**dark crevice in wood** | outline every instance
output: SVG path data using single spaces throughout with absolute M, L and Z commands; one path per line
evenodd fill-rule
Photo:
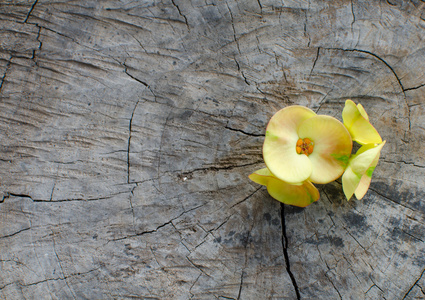
M 132 189 L 130 192 L 129 199 L 130 208 L 132 213 L 132 219 L 133 217 L 132 221 L 133 227 L 134 232 L 136 232 L 135 225 L 135 215 L 134 208 L 132 200 L 132 198 L 134 195 L 134 191 L 138 185 L 137 183 Z
M 342 296 L 339 291 L 336 287 L 332 280 L 330 278 L 327 274 L 327 272 L 325 275 L 328 280 L 331 284 L 334 289 L 338 294 L 340 299 L 342 300 L 343 299 Z
M 382 58 L 376 54 L 372 52 L 366 50 L 358 49 L 354 49 L 334 48 L 325 48 L 323 49 L 332 50 L 337 50 L 351 52 L 357 52 L 366 54 L 370 55 L 374 57 L 383 63 L 388 67 L 395 77 L 400 87 L 404 97 L 406 103 L 407 109 L 407 115 L 409 123 L 409 131 L 411 130 L 411 126 L 410 111 L 406 98 L 406 94 L 405 92 L 406 90 L 403 85 L 399 76 L 398 75 L 388 62 L 387 62 Z
M 243 285 L 244 271 L 242 270 L 240 281 L 240 284 L 238 292 L 237 300 L 239 300 L 240 299 Z
M 135 77 L 128 72 L 128 67 L 124 62 L 123 65 L 125 68 L 124 72 L 131 78 L 136 81 L 142 84 L 146 87 L 149 87 L 149 85 L 145 82 Z
M 247 85 L 251 85 L 248 81 L 244 73 L 241 69 L 240 65 L 235 56 L 234 59 L 237 66 L 238 71 L 239 71 L 244 79 L 244 80 Z
M 245 255 L 244 266 L 241 271 L 241 275 L 239 288 L 238 293 L 237 300 L 240 300 L 241 298 L 242 291 L 243 287 L 245 272 L 246 269 L 248 264 L 248 244 L 250 243 L 251 235 L 252 230 L 254 226 L 252 223 L 247 234 L 246 238 L 243 239 L 243 244 L 245 252 Z
M 61 259 L 60 259 L 56 249 L 56 244 L 54 239 L 52 239 L 53 243 L 53 249 L 56 257 L 58 261 L 59 267 L 62 274 L 62 279 L 64 279 L 65 283 L 74 299 L 76 299 L 76 297 L 68 282 L 67 278 L 68 278 L 65 273 L 63 268 Z
M 325 48 L 323 49 L 332 50 L 337 50 L 351 52 L 356 52 L 368 54 L 376 58 L 386 65 L 390 70 L 393 74 L 397 80 L 400 87 L 405 97 L 405 92 L 404 94 L 405 89 L 401 81 L 401 80 L 395 71 L 391 66 L 389 63 L 388 63 L 382 58 L 376 54 L 372 52 L 366 50 L 358 49 L 353 49 L 335 48 Z
M 7 62 L 6 66 L 5 71 L 2 78 L 1 77 L 0 86 L 0 93 L 2 90 L 2 88 L 7 76 L 7 73 L 11 65 L 11 61 L 13 57 L 11 56 Z
M 4 202 L 4 200 L 10 198 L 11 196 L 14 197 L 28 198 L 32 200 L 33 201 L 35 201 L 31 196 L 23 194 L 9 193 L 9 192 L 4 196 L 3 197 L 1 202 Z
M 37 26 L 38 30 L 36 40 L 37 40 L 39 44 L 38 51 L 42 51 L 41 50 L 43 44 L 41 40 L 40 41 L 40 37 L 42 26 L 37 25 L 39 24 L 34 24 Z M 36 51 L 38 50 L 34 49 L 32 53 L 32 55 L 31 59 L 34 60 L 35 60 L 36 56 Z M 35 62 L 36 64 L 37 66 L 37 62 Z
M 239 129 L 231 128 L 232 127 L 225 126 L 226 129 L 233 131 L 239 132 L 249 136 L 258 137 L 263 137 L 266 135 L 262 134 L 257 134 L 244 131 Z
M 226 3 L 227 7 L 229 11 L 231 19 L 231 24 L 233 31 L 234 41 L 236 44 L 238 51 L 239 54 L 241 54 L 239 43 L 238 38 L 237 40 L 236 32 L 234 24 L 234 20 L 232 12 L 227 2 Z
M 422 294 L 425 295 L 425 291 L 423 287 L 418 284 L 415 285 L 418 286 L 418 287 L 421 291 Z
M 190 177 L 193 173 L 198 172 L 204 172 L 215 171 L 215 172 L 223 170 L 229 170 L 237 168 L 245 167 L 255 165 L 263 162 L 263 160 L 259 160 L 261 161 L 258 161 L 241 165 L 233 165 L 220 167 L 216 166 L 212 166 L 203 168 L 199 168 L 191 170 L 192 171 L 185 172 L 180 175 L 180 177 Z
M 420 165 L 416 164 L 413 162 L 407 162 L 402 160 L 398 161 L 393 161 L 385 160 L 385 158 L 382 158 L 381 160 L 382 162 L 395 164 L 399 163 L 415 167 L 420 168 L 425 168 L 425 166 Z
M 404 91 L 408 91 L 412 90 L 419 89 L 425 86 L 425 84 L 421 84 L 421 85 L 414 87 L 404 89 Z
M 190 263 L 192 265 L 197 269 L 203 274 L 206 276 L 211 278 L 211 276 L 206 273 L 205 274 L 205 270 L 204 272 L 201 267 L 203 267 L 202 265 L 198 265 L 193 262 L 187 255 L 186 258 Z
M 305 11 L 304 9 L 305 15 L 305 21 L 303 31 L 304 29 L 304 36 L 308 37 L 308 40 L 307 47 L 310 47 L 311 43 L 311 39 L 310 34 L 309 34 L 307 29 L 308 25 L 308 13 L 310 10 L 310 4 L 311 6 L 310 0 L 309 0 L 308 5 L 308 7 Z
M 320 47 L 318 47 L 317 50 L 316 56 L 314 61 L 313 64 L 313 65 L 310 72 L 309 76 L 310 78 L 315 67 L 319 57 L 320 53 Z
M 20 284 L 20 286 L 25 287 L 35 286 L 36 285 L 52 281 L 57 281 L 66 280 L 69 278 L 76 276 L 80 276 L 88 274 L 95 271 L 99 270 L 99 268 L 91 270 L 90 270 L 86 272 L 81 272 L 71 274 L 67 276 L 55 278 L 47 278 L 40 281 L 28 283 L 29 284 Z M 0 289 L 1 291 L 1 287 Z
M 125 70 L 124 69 L 125 74 L 129 76 L 129 77 L 145 86 L 151 93 L 154 97 L 156 103 L 157 96 L 152 89 L 150 85 L 143 81 L 132 75 L 128 72 L 128 67 L 125 63 L 121 64 L 124 66 Z
M 145 87 L 149 89 L 150 93 L 151 92 L 155 99 L 155 103 L 157 98 L 157 97 L 155 93 L 153 91 L 150 85 L 147 83 L 130 74 L 128 71 L 128 67 L 125 63 L 125 62 L 121 65 L 123 65 L 125 69 L 124 70 L 125 74 L 129 76 L 129 77 L 145 86 Z
M 125 236 L 118 238 L 110 240 L 109 241 L 109 242 L 113 241 L 117 241 L 124 240 L 130 238 L 142 236 L 148 234 L 156 233 L 158 230 L 168 225 L 170 225 L 172 226 L 178 231 L 172 222 L 177 219 L 181 217 L 183 215 L 189 212 L 197 209 L 205 205 L 206 204 L 202 204 L 184 211 L 177 216 L 166 222 L 158 226 L 154 229 L 150 230 L 148 230 L 134 234 Z
M 414 211 L 416 211 L 417 210 L 404 204 L 395 200 L 384 195 L 378 191 L 371 187 L 369 187 L 369 190 L 373 191 L 375 194 L 383 198 L 384 199 L 408 209 Z
M 406 293 L 402 299 L 402 300 L 406 299 L 406 298 L 415 286 L 417 286 L 419 281 L 420 281 L 423 276 L 425 272 L 425 269 L 424 269 L 419 277 L 413 284 Z
M 158 226 L 156 229 L 145 231 L 130 235 L 125 236 L 110 240 L 111 241 L 115 242 L 116 241 L 124 240 L 130 238 L 142 236 L 148 234 L 156 233 L 158 230 L 166 226 L 171 224 L 174 219 L 178 218 L 177 216 L 176 218 Z
M 353 19 L 352 23 L 351 24 L 351 31 L 353 34 L 353 26 L 356 21 L 356 19 L 354 11 L 354 5 L 353 0 L 351 0 L 351 12 Z
M 252 193 L 240 201 L 232 205 L 230 208 L 232 208 L 244 202 L 250 198 L 262 188 L 262 186 L 261 186 L 258 188 Z
M 263 7 L 260 0 L 257 0 L 258 4 L 260 8 L 262 14 Z
M 35 1 L 32 5 L 24 21 L 24 23 L 27 23 L 28 20 L 35 7 L 38 2 L 38 0 L 35 0 Z
M 129 122 L 129 134 L 127 146 L 127 183 L 130 183 L 130 149 L 132 133 L 132 123 L 134 115 L 135 112 L 140 101 L 141 100 L 138 100 L 135 105 L 132 111 L 132 113 Z
M 179 7 L 175 2 L 175 0 L 171 0 L 172 3 L 176 8 L 179 14 L 179 15 L 183 17 L 185 21 L 185 23 L 189 31 L 190 31 L 190 27 L 189 26 L 187 17 L 184 15 Z
M 83 202 L 96 201 L 105 200 L 117 195 L 129 193 L 128 191 L 124 191 L 126 192 L 115 193 L 117 194 L 112 194 L 108 196 L 93 198 L 86 198 L 88 199 L 83 198 L 79 198 L 61 199 L 54 200 L 46 199 L 35 199 L 32 197 L 28 195 L 24 194 L 11 193 L 9 192 L 4 195 L 0 201 L 0 203 L 2 203 L 7 199 L 11 197 L 14 197 L 27 198 L 34 202 L 51 202 L 49 203 L 66 202 L 79 201 Z
M 281 243 L 282 241 L 283 254 L 285 259 L 287 272 L 290 278 L 294 288 L 296 294 L 297 300 L 301 299 L 299 288 L 295 278 L 292 272 L 290 267 L 290 263 L 287 248 L 288 250 L 288 241 L 286 229 L 285 214 L 285 204 L 281 203 L 280 205 L 281 221 L 282 234 Z
M 31 229 L 31 227 L 27 227 L 27 228 L 22 229 L 18 231 L 4 236 L 0 236 L 0 239 L 7 238 L 14 236 L 20 233 Z

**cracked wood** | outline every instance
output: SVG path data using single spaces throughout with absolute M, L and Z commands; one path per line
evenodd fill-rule
M 423 94 L 425 85 L 424 3 L 419 1 L 371 1 L 175 0 L 135 2 L 97 1 L 60 2 L 31 0 L 16 2 L 0 1 L 0 298 L 11 299 L 291 299 L 417 299 L 424 296 L 425 242 L 425 162 L 423 147 L 425 123 Z M 362 104 L 386 142 L 369 191 L 362 201 L 345 202 L 339 181 L 320 187 L 321 199 L 304 210 L 283 205 L 272 199 L 264 188 L 249 181 L 248 174 L 264 166 L 261 149 L 268 120 L 278 110 L 288 105 L 304 105 L 319 113 L 339 117 L 347 97 Z

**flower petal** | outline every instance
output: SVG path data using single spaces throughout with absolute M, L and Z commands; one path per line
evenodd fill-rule
M 381 143 L 382 139 L 377 131 L 371 124 L 369 121 L 368 115 L 361 104 L 357 105 L 351 100 L 346 100 L 345 106 L 342 113 L 342 116 L 344 124 L 347 128 L 351 135 L 353 140 L 363 145 L 373 143 Z
M 257 183 L 268 186 L 266 187 L 270 195 L 277 200 L 283 203 L 300 207 L 305 207 L 318 200 L 320 196 L 319 192 L 317 189 L 311 182 L 307 181 L 299 185 L 292 185 L 280 180 L 274 176 L 272 174 L 267 168 L 256 171 L 249 176 L 250 179 Z
M 342 123 L 333 117 L 320 115 L 305 120 L 298 128 L 298 134 L 300 138 L 308 138 L 312 140 L 314 144 L 313 152 L 308 157 L 312 164 L 312 171 L 309 180 L 315 183 L 323 184 L 331 182 L 341 176 L 347 165 L 352 149 L 352 141 L 349 133 Z
M 256 171 L 249 175 L 249 178 L 256 183 L 260 184 L 261 185 L 267 186 L 268 180 L 269 182 L 269 177 L 273 177 L 272 173 L 267 169 L 269 168 L 264 168 Z
M 342 181 L 343 191 L 348 201 L 351 198 L 360 182 L 361 179 L 361 175 L 360 177 L 356 174 L 355 174 L 351 168 L 352 167 L 347 167 L 347 168 L 342 176 Z
M 359 103 L 357 106 L 358 109 L 360 114 L 368 121 L 369 121 L 369 117 L 368 117 L 367 113 L 362 105 L 362 104 Z
M 311 163 L 306 155 L 300 155 L 296 153 L 296 143 L 299 138 L 297 134 L 297 127 L 304 121 L 317 115 L 314 112 L 306 107 L 298 106 L 290 106 L 278 111 L 271 119 L 266 130 L 266 135 L 263 147 L 263 155 L 265 163 L 273 175 L 286 182 L 293 184 L 299 183 L 305 181 L 310 175 L 312 171 Z
M 377 165 L 382 147 L 385 145 L 386 141 L 385 141 L 378 145 L 372 144 L 365 145 L 361 147 L 353 158 L 350 160 L 349 165 L 353 170 L 356 174 L 360 174 L 362 175 L 366 173 L 371 167 L 375 167 Z
M 369 187 L 371 180 L 372 174 L 379 160 L 380 152 L 385 143 L 385 141 L 378 145 L 372 144 L 365 145 L 360 148 L 356 154 L 350 160 L 347 168 L 342 177 L 342 181 L 343 189 L 345 195 L 348 201 L 354 193 L 357 199 L 361 199 L 366 193 Z
M 359 183 L 359 184 L 355 190 L 354 194 L 358 200 L 362 199 L 368 190 L 371 182 L 371 177 L 370 177 L 366 174 L 364 174 L 361 179 Z

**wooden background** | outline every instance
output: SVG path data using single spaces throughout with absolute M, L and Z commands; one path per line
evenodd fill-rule
M 332 1 L 302 0 L 192 0 L 98 1 L 0 0 L 0 299 L 425 299 L 425 107 L 425 2 L 392 0 Z M 248 174 L 264 166 L 261 151 L 266 123 L 276 111 L 292 103 L 306 106 L 321 114 L 328 114 L 340 118 L 347 97 L 364 105 L 372 122 L 386 141 L 367 196 L 361 201 L 345 201 L 339 182 L 320 186 L 321 200 L 304 209 L 285 206 L 272 199 L 264 188 L 248 180 Z

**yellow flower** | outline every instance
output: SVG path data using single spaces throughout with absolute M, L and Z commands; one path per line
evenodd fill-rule
M 292 106 L 279 110 L 271 119 L 266 130 L 266 135 L 263 147 L 263 155 L 266 166 L 274 177 L 289 184 L 305 184 L 306 180 L 316 183 L 322 184 L 331 182 L 341 176 L 348 163 L 352 148 L 352 140 L 350 134 L 341 122 L 331 116 L 318 115 L 308 108 L 300 106 Z
M 375 144 L 368 144 L 361 147 L 357 152 L 349 161 L 348 166 L 343 175 L 342 178 L 343 191 L 348 201 L 355 193 L 356 198 L 360 200 L 366 193 L 370 185 L 372 174 L 374 170 L 378 163 L 380 152 L 385 143 L 385 141 L 377 145 Z
M 346 100 L 345 106 L 342 113 L 343 122 L 346 127 L 350 133 L 353 141 L 355 141 L 362 145 L 371 144 L 377 144 L 383 142 L 377 130 L 373 127 L 369 121 L 369 117 L 361 104 L 356 105 L 352 100 Z
M 298 185 L 289 184 L 277 178 L 266 168 L 255 171 L 249 177 L 251 180 L 259 184 L 266 186 L 269 194 L 277 200 L 286 204 L 302 207 L 305 207 L 318 200 L 320 196 L 319 192 L 310 181 L 306 181 Z

